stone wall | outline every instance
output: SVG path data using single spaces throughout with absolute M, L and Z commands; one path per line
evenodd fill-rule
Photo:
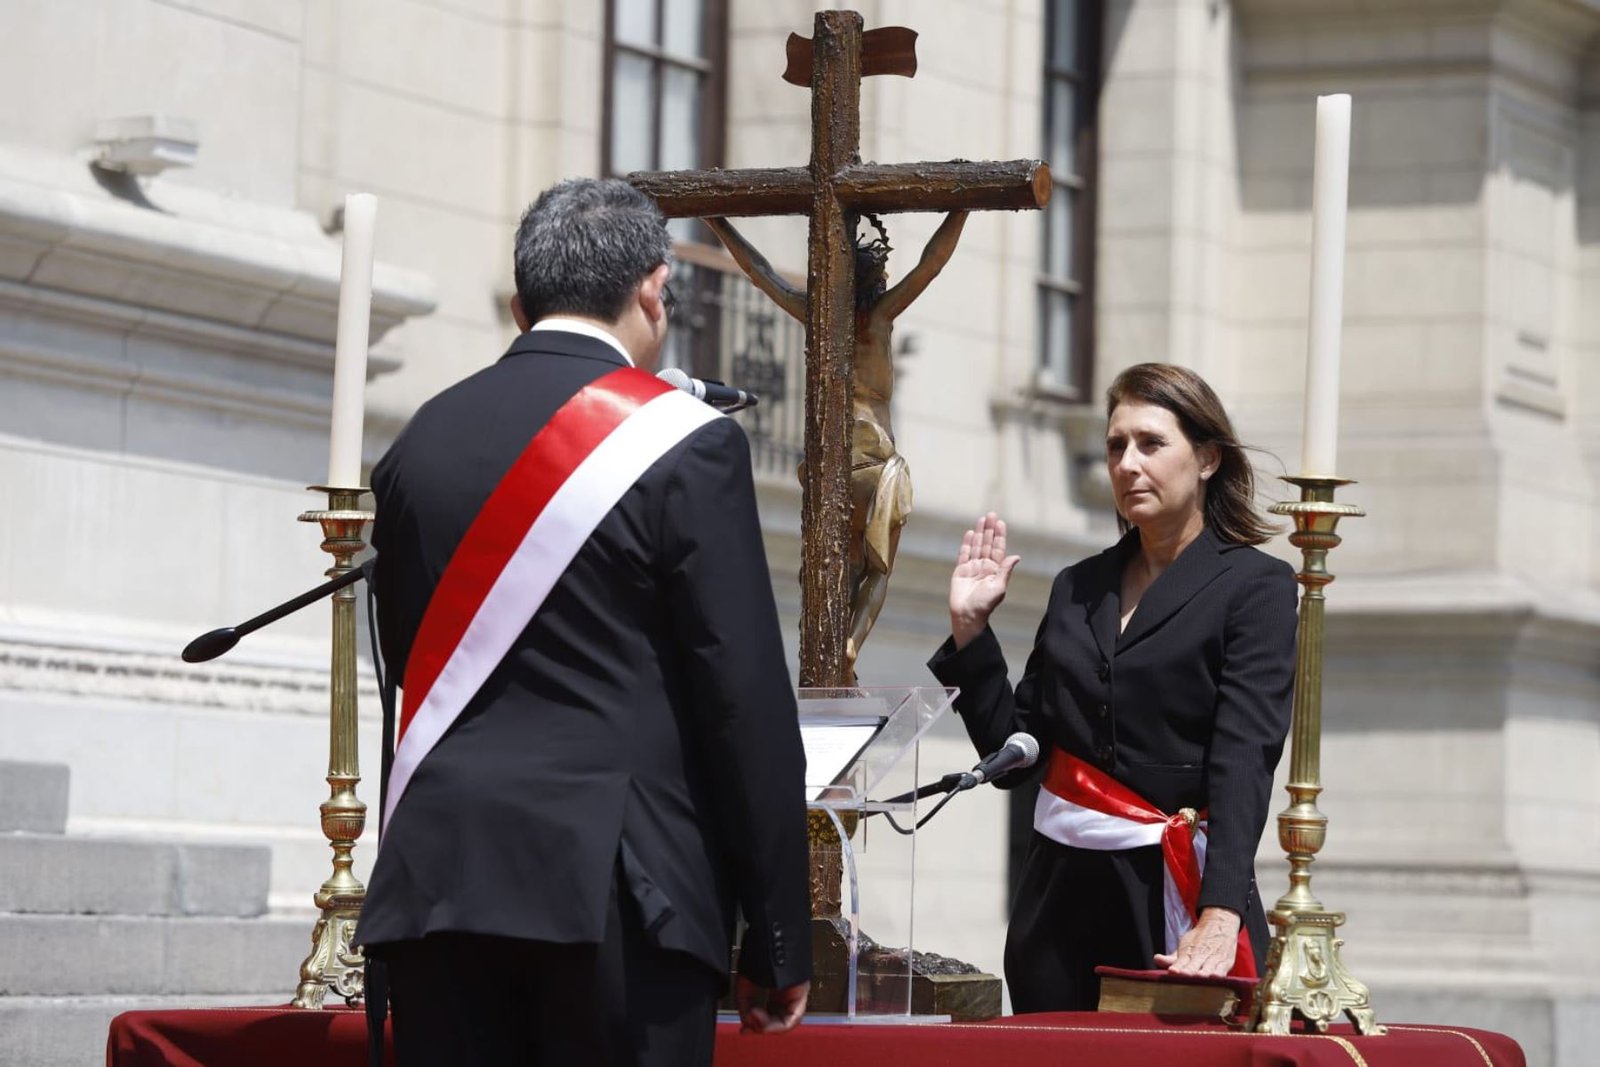
M 1596 5 L 1576 0 L 1106 0 L 1101 136 L 1096 385 L 1141 359 L 1192 364 L 1216 384 L 1260 458 L 1265 500 L 1284 495 L 1274 476 L 1297 465 L 1306 310 L 1313 96 L 1340 90 L 1355 95 L 1341 463 L 1368 518 L 1347 521 L 1333 564 L 1324 758 L 1332 830 L 1316 883 L 1329 904 L 1351 911 L 1349 961 L 1375 988 L 1382 1017 L 1504 1023 L 1540 1064 L 1576 1064 L 1600 996 L 1570 946 L 1590 942 L 1600 883 L 1600 699 L 1593 665 L 1600 650 L 1600 373 L 1595 372 L 1597 248 Z M 509 341 L 510 236 L 519 212 L 541 187 L 600 165 L 603 9 L 585 0 L 19 0 L 0 46 L 0 89 L 31 104 L 0 115 L 0 487 L 0 757 L 71 763 L 74 829 L 262 841 L 274 846 L 273 905 L 300 906 L 328 867 L 312 810 L 323 797 L 325 614 L 314 610 L 252 638 L 222 665 L 186 669 L 173 654 L 193 633 L 245 617 L 316 581 L 326 563 L 313 529 L 294 524 L 323 468 L 341 196 L 359 188 L 379 194 L 376 328 L 366 455 L 371 461 L 424 398 L 495 358 Z M 971 218 L 953 262 L 898 323 L 897 426 L 918 497 L 889 599 L 861 664 L 864 681 L 913 685 L 945 630 L 944 584 L 961 529 L 990 507 L 1011 518 L 1025 562 L 997 626 L 1018 670 L 1057 569 L 1112 540 L 1096 404 L 1064 405 L 1034 390 L 1037 215 L 990 213 Z M 1043 7 L 1038 1 L 875 0 L 861 4 L 867 23 L 920 29 L 918 78 L 872 78 L 863 87 L 863 156 L 878 162 L 1038 155 Z M 1004 797 L 992 791 L 964 797 L 930 826 L 919 854 L 919 945 L 999 969 L 1005 906 Z M 783 40 L 824 4 L 731 3 L 727 165 L 801 164 L 808 153 L 808 94 L 779 80 Z M 202 141 L 197 166 L 135 183 L 86 166 L 97 119 L 158 112 L 195 120 Z M 789 633 L 796 629 L 798 491 L 782 478 L 761 487 L 774 582 Z M 746 231 L 781 269 L 803 265 L 804 222 L 759 219 Z M 925 777 L 973 762 L 958 722 L 946 720 L 923 747 Z M 910 267 L 937 218 L 892 217 L 895 271 Z M 1284 872 L 1269 828 L 1260 870 L 1270 900 Z M 364 765 L 376 767 L 369 691 Z

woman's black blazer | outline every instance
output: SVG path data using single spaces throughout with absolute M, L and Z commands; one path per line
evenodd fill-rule
M 1021 681 L 1013 692 L 999 643 L 989 629 L 958 652 L 948 641 L 928 664 L 942 683 L 962 688 L 955 706 L 977 750 L 984 755 L 1000 747 L 1011 732 L 1023 729 L 1038 738 L 1046 752 L 1056 746 L 1108 772 L 1166 813 L 1184 807 L 1209 808 L 1208 850 L 1199 904 L 1223 906 L 1243 914 L 1271 792 L 1271 781 L 1290 724 L 1294 670 L 1297 599 L 1292 567 L 1254 548 L 1221 540 L 1207 527 L 1148 588 L 1125 630 L 1119 633 L 1122 566 L 1138 546 L 1136 529 L 1116 545 L 1063 571 L 1054 582 L 1048 606 Z M 1000 779 L 1001 787 L 1020 785 L 1028 776 L 1016 774 Z

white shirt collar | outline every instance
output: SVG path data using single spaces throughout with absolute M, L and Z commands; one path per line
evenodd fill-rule
M 635 366 L 634 361 L 626 349 L 614 335 L 602 328 L 585 321 L 561 316 L 548 316 L 530 326 L 528 332 L 551 330 L 580 334 L 606 343 L 621 355 L 629 366 Z

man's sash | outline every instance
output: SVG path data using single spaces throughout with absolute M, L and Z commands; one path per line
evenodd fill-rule
M 562 406 L 531 441 L 492 492 L 454 552 L 429 601 L 410 652 L 403 680 L 404 695 L 382 826 L 386 828 L 414 772 L 503 659 L 593 531 L 646 470 L 693 431 L 720 416 L 713 408 L 642 371 L 623 367 L 587 385 Z
M 1055 747 L 1036 804 L 1034 826 L 1039 833 L 1063 845 L 1092 850 L 1119 850 L 1155 845 L 1163 848 L 1165 945 L 1167 954 L 1175 952 L 1179 939 L 1195 925 L 1206 850 L 1206 813 L 1187 809 L 1173 815 L 1164 814 L 1126 786 L 1086 762 Z M 1254 956 L 1242 914 L 1239 941 L 1230 975 L 1256 978 Z

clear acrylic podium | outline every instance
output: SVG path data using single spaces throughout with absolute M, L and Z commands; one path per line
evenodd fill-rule
M 844 946 L 841 973 L 832 973 L 829 953 L 819 950 L 812 999 L 815 1011 L 861 1022 L 912 1019 L 916 825 L 920 802 L 911 796 L 919 780 L 919 739 L 954 700 L 957 689 L 934 686 L 797 690 L 800 724 L 807 751 L 807 808 L 833 825 L 839 844 L 839 870 L 825 866 L 820 877 L 813 858 L 813 894 L 821 894 L 827 911 L 839 900 L 838 917 L 814 909 L 813 945 L 826 949 L 829 933 L 817 924 L 830 923 Z M 895 832 L 891 820 L 908 834 Z M 930 801 L 920 801 L 924 815 Z

